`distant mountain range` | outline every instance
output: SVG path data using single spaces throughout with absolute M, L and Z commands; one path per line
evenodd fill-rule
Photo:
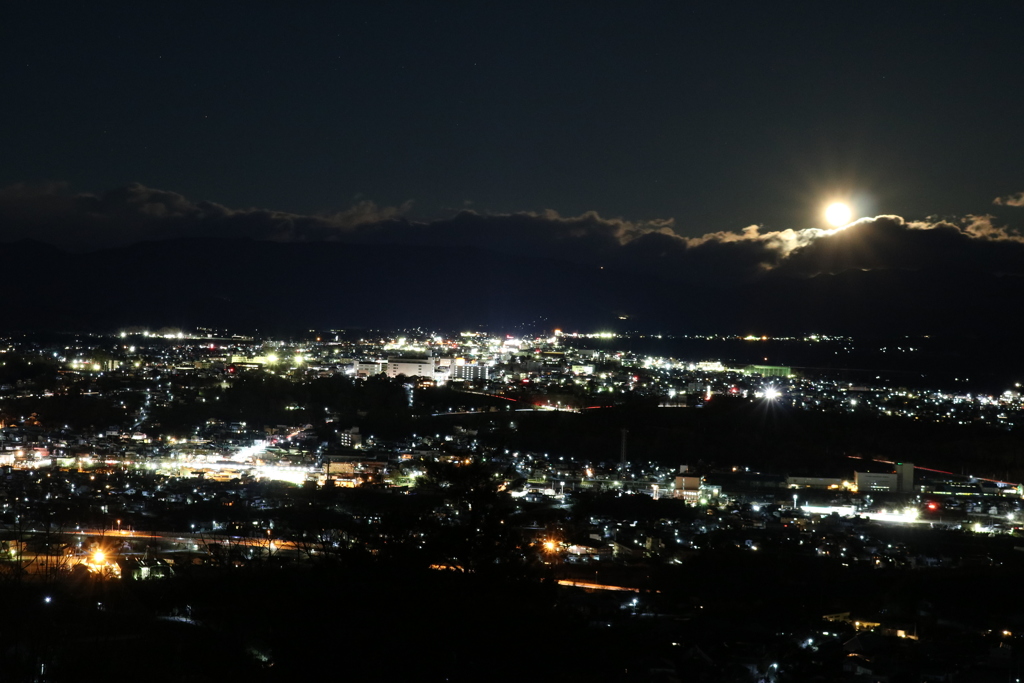
M 1013 333 L 1019 325 L 1021 278 L 962 270 L 954 272 L 895 270 L 854 271 L 798 279 L 769 272 L 753 282 L 707 282 L 681 275 L 671 280 L 650 275 L 480 249 L 443 246 L 388 246 L 190 238 L 137 244 L 76 254 L 34 241 L 0 244 L 4 298 L 0 329 L 7 331 L 67 330 L 108 331 L 127 326 L 201 326 L 270 333 L 303 329 L 425 327 L 442 330 L 481 328 L 497 331 L 522 328 L 594 331 L 603 329 L 674 333 L 701 332 L 796 334 L 811 332 L 860 335 L 953 334 L 986 338 Z

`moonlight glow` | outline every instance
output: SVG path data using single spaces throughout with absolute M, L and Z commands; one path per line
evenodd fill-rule
M 829 224 L 837 227 L 846 225 L 850 223 L 852 217 L 852 213 L 850 207 L 843 203 L 838 202 L 829 205 L 825 211 L 825 217 Z

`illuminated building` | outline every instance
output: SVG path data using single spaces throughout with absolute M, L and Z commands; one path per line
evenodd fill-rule
M 359 447 L 362 443 L 362 437 L 357 426 L 353 428 L 339 432 L 338 437 L 339 444 L 344 447 L 355 448 Z
M 673 493 L 673 497 L 683 500 L 691 504 L 697 504 L 701 496 L 701 489 L 703 482 L 703 478 L 698 476 L 688 476 L 681 474 L 675 477 L 675 489 Z
M 747 375 L 759 375 L 763 377 L 783 377 L 787 378 L 793 375 L 790 367 L 784 366 L 756 365 L 749 365 L 743 368 L 743 373 Z
M 451 368 L 451 379 L 457 379 L 472 380 L 489 379 L 491 367 L 482 365 L 473 365 L 468 364 L 464 365 L 453 365 Z
M 860 492 L 897 492 L 899 489 L 897 473 L 884 473 L 854 472 L 856 489 Z
M 372 361 L 370 362 L 358 362 L 355 367 L 356 374 L 362 376 L 371 376 L 380 374 L 386 371 L 384 363 L 377 361 Z
M 435 370 L 434 359 L 430 357 L 420 358 L 390 357 L 388 359 L 386 372 L 389 378 L 394 378 L 400 375 L 408 377 L 418 376 L 433 379 Z

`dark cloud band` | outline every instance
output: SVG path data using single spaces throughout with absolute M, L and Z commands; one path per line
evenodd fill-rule
M 0 240 L 34 239 L 77 250 L 184 237 L 247 239 L 287 242 L 337 242 L 358 245 L 400 245 L 444 248 L 457 246 L 491 250 L 499 255 L 541 257 L 657 277 L 669 281 L 750 281 L 771 272 L 800 277 L 851 270 L 967 268 L 996 273 L 1024 274 L 1024 237 L 994 223 L 992 216 L 968 216 L 957 222 L 908 222 L 897 216 L 881 216 L 861 220 L 845 228 L 766 231 L 754 225 L 737 232 L 717 232 L 690 239 L 676 234 L 672 220 L 641 222 L 604 218 L 592 212 L 569 218 L 553 212 L 488 215 L 465 210 L 443 220 L 420 222 L 405 218 L 412 204 L 383 208 L 367 200 L 334 215 L 309 216 L 262 209 L 232 209 L 216 203 L 192 201 L 179 194 L 135 184 L 96 195 L 70 193 L 65 186 L 55 185 L 17 185 L 0 190 Z

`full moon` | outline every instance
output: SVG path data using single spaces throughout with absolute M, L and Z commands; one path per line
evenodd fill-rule
M 837 202 L 828 206 L 825 211 L 825 217 L 829 224 L 837 227 L 844 226 L 850 223 L 852 215 L 850 207 L 846 204 Z

